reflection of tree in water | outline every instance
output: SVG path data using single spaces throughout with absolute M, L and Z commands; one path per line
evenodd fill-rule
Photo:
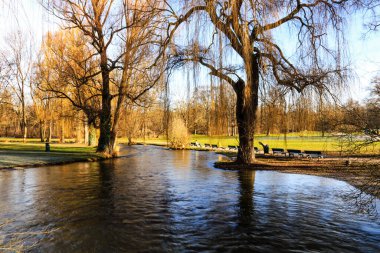
M 356 208 L 359 213 L 365 213 L 369 214 L 373 216 L 378 216 L 377 201 L 379 201 L 380 191 L 380 169 L 379 165 L 371 163 L 366 164 L 362 164 L 357 173 L 356 177 L 363 177 L 355 187 L 353 190 L 343 196 L 347 200 Z M 364 178 L 363 171 L 365 171 L 367 175 Z
M 253 170 L 242 170 L 238 172 L 238 177 L 240 189 L 239 208 L 239 214 L 238 212 L 239 220 L 239 225 L 244 226 L 248 226 L 250 225 L 252 221 L 254 208 L 253 203 L 254 186 L 255 176 L 255 171 Z
M 114 171 L 115 167 L 114 162 L 113 160 L 107 160 L 109 161 L 100 162 L 99 165 L 100 165 L 99 172 L 99 183 L 101 188 L 100 189 L 100 199 L 106 199 L 109 201 L 113 202 L 113 192 L 112 194 L 114 179 Z
M 175 150 L 171 152 L 175 155 L 173 157 L 173 161 L 175 165 L 180 165 L 181 168 L 189 168 L 192 166 L 190 166 L 192 161 L 191 160 L 191 152 L 190 152 L 186 150 Z

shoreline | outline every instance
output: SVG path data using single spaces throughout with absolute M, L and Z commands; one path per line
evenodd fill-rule
M 111 158 L 104 157 L 100 157 L 98 158 L 81 158 L 70 160 L 53 162 L 39 163 L 27 164 L 23 164 L 15 166 L 8 166 L 0 167 L 0 171 L 3 170 L 16 170 L 25 169 L 42 167 L 49 166 L 63 165 L 75 163 L 80 162 L 93 162 L 102 161 L 115 158 L 119 158 L 117 157 L 109 157 Z
M 92 162 L 101 161 L 118 157 L 108 157 L 100 155 L 94 154 L 89 154 L 67 153 L 49 152 L 48 154 L 44 154 L 40 152 L 29 151 L 27 152 L 22 151 L 18 151 L 7 154 L 7 156 L 16 157 L 16 155 L 19 161 L 12 163 L 8 160 L 1 160 L 2 152 L 0 152 L 0 170 L 15 170 L 39 167 L 61 165 L 74 163 L 81 162 Z M 30 162 L 29 159 L 30 155 L 35 155 L 34 161 Z
M 338 158 L 310 159 L 309 160 L 296 158 L 270 157 L 265 158 L 258 158 L 256 162 L 248 165 L 239 165 L 231 161 L 214 162 L 214 167 L 225 170 L 245 170 L 243 169 L 262 171 L 275 171 L 285 173 L 299 174 L 316 176 L 330 178 L 343 181 L 355 187 L 361 191 L 380 199 L 380 158 L 356 158 L 348 160 L 347 158 Z

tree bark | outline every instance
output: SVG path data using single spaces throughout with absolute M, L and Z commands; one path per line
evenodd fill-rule
M 63 117 L 61 120 L 60 129 L 61 127 L 60 132 L 60 143 L 64 143 L 65 141 L 65 137 L 64 124 L 65 122 Z
M 97 152 L 102 153 L 106 153 L 112 156 L 113 152 L 113 147 L 111 143 L 111 97 L 109 84 L 110 80 L 109 75 L 110 75 L 110 71 L 107 65 L 107 54 L 104 48 L 101 54 L 101 61 L 100 66 L 102 74 L 102 107 L 100 115 L 100 134 L 98 142 Z
M 88 142 L 85 143 L 89 145 L 87 146 L 95 146 L 96 144 L 96 129 L 93 123 L 88 123 Z
M 98 141 L 98 143 L 97 152 L 104 153 L 112 154 L 113 152 L 113 148 L 111 144 L 111 100 L 109 95 L 109 91 L 108 90 L 108 95 L 107 97 L 107 92 L 103 92 L 102 107 L 100 118 L 100 135 Z
M 24 92 L 22 89 L 22 96 L 21 94 L 22 102 L 22 120 L 21 125 L 22 131 L 23 141 L 25 144 L 27 137 L 27 125 L 26 120 L 25 107 L 25 103 Z
M 49 120 L 48 135 L 46 141 L 46 142 L 50 142 L 52 137 L 52 120 Z
M 251 163 L 255 160 L 254 145 L 254 138 L 256 119 L 256 115 L 258 104 L 259 71 L 258 57 L 252 56 L 248 64 L 246 62 L 247 80 L 245 85 L 241 79 L 236 83 L 236 87 L 235 91 L 237 96 L 236 105 L 236 116 L 238 128 L 239 138 L 239 146 L 237 158 L 236 162 L 242 164 L 247 164 Z
M 85 145 L 89 145 L 90 147 L 89 142 L 89 124 L 86 116 L 84 116 L 83 125 L 84 123 L 84 140 L 83 140 Z
M 45 138 L 45 125 L 44 121 L 40 120 L 40 141 L 43 142 L 44 142 Z

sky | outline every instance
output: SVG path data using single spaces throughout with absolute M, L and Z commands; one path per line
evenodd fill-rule
M 352 80 L 353 83 L 350 92 L 352 97 L 356 100 L 362 101 L 364 99 L 369 96 L 371 85 L 371 80 L 378 72 L 380 75 L 380 52 L 379 48 L 380 38 L 380 31 L 376 32 L 369 32 L 363 25 L 362 18 L 357 14 L 349 23 L 349 32 L 347 35 L 347 43 L 348 41 L 352 65 L 352 69 L 354 70 L 355 80 Z
M 376 32 L 366 33 L 367 29 L 363 26 L 362 13 L 361 13 L 348 20 L 346 38 L 349 49 L 351 68 L 353 71 L 352 78 L 348 81 L 349 85 L 349 89 L 343 97 L 351 97 L 355 100 L 363 103 L 368 96 L 371 85 L 371 80 L 376 74 L 380 72 L 380 52 L 379 48 L 380 38 L 380 31 Z M 51 17 L 47 13 L 39 3 L 39 0 L 0 0 L 0 22 L 5 25 L 0 26 L 0 48 L 3 48 L 6 43 L 5 38 L 9 33 L 20 28 L 24 31 L 28 33 L 33 40 L 36 52 L 39 49 L 42 38 L 46 32 L 58 29 L 55 18 Z M 170 81 L 170 91 L 175 100 L 182 100 L 187 98 L 187 78 L 182 69 L 174 73 Z M 202 82 L 210 79 L 207 75 L 207 71 L 200 72 Z M 10 3 L 13 6 L 9 7 Z

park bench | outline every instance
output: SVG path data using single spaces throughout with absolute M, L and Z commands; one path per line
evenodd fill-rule
M 310 158 L 323 158 L 323 155 L 321 151 L 306 151 L 305 149 L 304 154 L 304 156 Z
M 211 145 L 206 143 L 205 145 L 204 143 L 204 147 L 207 148 L 211 148 Z
M 288 149 L 287 152 L 288 152 L 288 156 L 291 157 L 299 156 L 303 156 L 303 152 L 302 154 L 301 150 L 295 149 Z
M 273 155 L 278 155 L 276 154 L 282 155 L 282 154 L 286 155 L 286 151 L 285 153 L 284 149 L 280 148 L 272 148 Z
M 237 146 L 229 145 L 228 144 L 228 149 L 231 150 L 238 150 L 238 147 Z
M 212 144 L 212 149 L 217 149 L 219 147 L 215 144 Z

